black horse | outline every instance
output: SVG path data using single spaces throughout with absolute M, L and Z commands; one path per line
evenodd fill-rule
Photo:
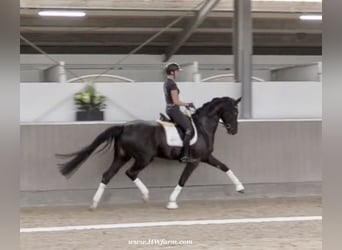
M 133 165 L 126 171 L 126 175 L 133 181 L 142 193 L 144 200 L 148 200 L 149 190 L 138 177 L 139 172 L 151 163 L 155 157 L 178 160 L 181 153 L 181 147 L 172 147 L 167 144 L 164 129 L 158 122 L 134 121 L 120 125 L 115 125 L 107 129 L 96 137 L 92 143 L 81 150 L 77 152 L 65 155 L 57 155 L 64 157 L 74 157 L 69 161 L 60 165 L 60 173 L 65 176 L 69 176 L 77 170 L 80 166 L 101 144 L 106 143 L 102 150 L 114 142 L 114 159 L 110 167 L 103 175 L 102 180 L 94 196 L 91 209 L 96 209 L 106 186 L 119 169 L 132 158 L 135 160 Z M 233 135 L 237 133 L 238 129 L 238 104 L 242 98 L 235 100 L 228 97 L 222 97 L 220 98 L 215 98 L 198 109 L 192 116 L 198 132 L 198 139 L 196 143 L 191 146 L 191 155 L 194 160 L 186 165 L 179 180 L 178 184 L 170 196 L 167 208 L 172 209 L 177 208 L 176 199 L 191 174 L 196 168 L 200 162 L 204 162 L 225 172 L 235 185 L 238 192 L 244 192 L 244 187 L 234 174 L 227 166 L 212 155 L 214 143 L 214 138 L 216 130 L 221 119 L 228 133 Z

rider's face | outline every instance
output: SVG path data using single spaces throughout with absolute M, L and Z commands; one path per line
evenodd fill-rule
M 175 70 L 174 73 L 174 77 L 176 78 L 178 76 L 179 72 L 179 70 Z

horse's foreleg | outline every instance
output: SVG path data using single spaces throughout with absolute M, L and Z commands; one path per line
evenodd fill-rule
M 137 178 L 133 181 L 134 183 L 140 191 L 142 193 L 142 197 L 143 201 L 147 202 L 149 199 L 149 191 L 148 189 L 142 181 L 138 178 Z
M 170 209 L 176 209 L 178 208 L 177 201 L 176 203 L 177 198 L 185 184 L 188 179 L 192 173 L 196 168 L 198 166 L 199 162 L 195 162 L 193 163 L 188 163 L 183 171 L 178 183 L 178 184 L 175 188 L 171 194 L 169 198 L 169 203 L 168 201 L 167 208 Z
M 210 165 L 220 169 L 225 172 L 234 184 L 236 188 L 236 191 L 242 193 L 244 192 L 244 187 L 242 183 L 240 181 L 235 175 L 231 169 L 230 169 L 223 163 L 214 157 L 215 156 L 210 155 L 206 161 L 203 161 Z
M 136 159 L 136 160 L 131 168 L 130 168 L 126 171 L 126 175 L 131 179 L 140 191 L 142 194 L 142 198 L 145 202 L 149 200 L 149 191 L 147 187 L 145 185 L 138 177 L 139 172 L 145 168 L 151 161 L 152 160 L 142 159 Z
M 90 207 L 91 210 L 95 210 L 97 208 L 99 201 L 100 201 L 103 194 L 106 186 L 112 178 L 118 171 L 129 159 L 129 157 L 114 157 L 113 163 L 112 164 L 108 170 L 103 174 L 101 182 L 99 185 L 97 190 L 93 198 L 93 201 Z

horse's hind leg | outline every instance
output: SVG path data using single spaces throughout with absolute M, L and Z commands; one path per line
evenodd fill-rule
M 178 196 L 185 184 L 188 179 L 192 173 L 196 168 L 199 164 L 199 162 L 194 162 L 192 163 L 188 163 L 183 171 L 178 183 L 178 184 L 175 188 L 171 194 L 169 198 L 169 203 L 168 201 L 167 208 L 170 209 L 177 209 L 178 207 L 178 206 L 176 201 Z
M 148 201 L 149 197 L 149 191 L 147 187 L 144 184 L 138 177 L 139 172 L 145 168 L 152 160 L 152 158 L 146 158 L 142 159 L 136 159 L 133 165 L 126 171 L 126 175 L 131 179 L 140 191 L 142 194 L 142 198 L 144 201 Z
M 240 181 L 235 175 L 231 169 L 230 169 L 223 163 L 214 157 L 215 156 L 210 155 L 204 162 L 205 162 L 212 166 L 220 169 L 225 172 L 234 184 L 237 192 L 244 193 L 244 187 L 242 183 Z
M 105 189 L 106 186 L 112 178 L 118 171 L 130 158 L 131 157 L 122 154 L 116 153 L 114 157 L 114 159 L 109 169 L 103 174 L 101 183 L 100 183 L 98 188 L 93 198 L 93 202 L 91 206 L 90 207 L 91 211 L 96 209 Z

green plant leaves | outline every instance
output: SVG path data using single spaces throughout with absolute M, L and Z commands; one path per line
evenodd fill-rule
M 78 92 L 74 94 L 74 100 L 75 104 L 80 111 L 101 110 L 103 110 L 106 106 L 105 102 L 106 98 L 105 96 L 97 94 L 96 91 L 95 87 L 91 85 L 86 85 L 86 86 L 82 92 Z

